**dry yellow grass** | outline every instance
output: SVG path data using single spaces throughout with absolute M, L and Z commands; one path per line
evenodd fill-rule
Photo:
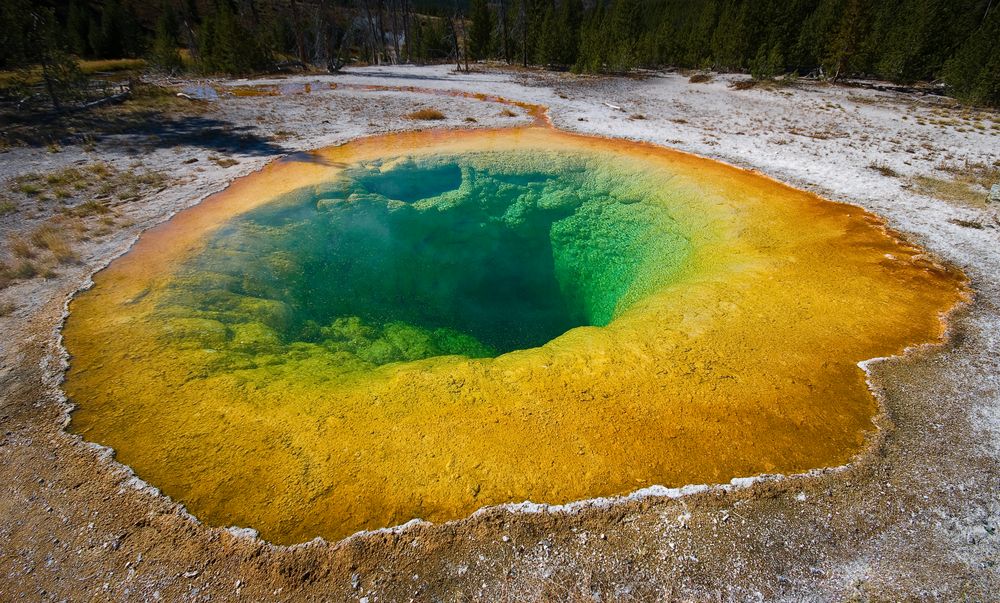
M 59 228 L 52 224 L 47 223 L 40 226 L 31 233 L 31 242 L 41 249 L 46 249 L 51 252 L 57 261 L 61 263 L 67 263 L 76 259 L 76 255 L 67 241 L 64 230 Z
M 80 71 L 86 75 L 90 75 L 98 73 L 134 71 L 143 69 L 147 63 L 141 59 L 106 59 L 104 60 L 86 60 L 77 62 Z M 0 88 L 8 86 L 18 81 L 22 81 L 28 85 L 34 85 L 41 81 L 41 67 L 33 67 L 29 69 L 9 71 L 0 71 Z
M 29 242 L 17 237 L 11 244 L 11 252 L 16 256 L 22 258 L 31 258 L 35 256 L 35 251 Z
M 446 117 L 442 112 L 436 109 L 428 108 L 418 110 L 406 115 L 406 119 L 417 120 L 444 120 Z
M 983 205 L 991 185 L 1000 182 L 1000 166 L 977 162 L 947 163 L 939 166 L 940 170 L 950 175 L 950 179 L 924 175 L 915 177 L 913 183 L 917 191 L 928 196 L 951 202 L 972 205 Z
M 100 72 L 110 72 L 136 70 L 143 69 L 147 63 L 141 59 L 130 59 L 124 58 L 122 59 L 86 60 L 79 62 L 79 66 L 82 72 L 86 74 L 92 74 Z
M 67 209 L 65 213 L 79 217 L 86 217 L 103 214 L 107 214 L 110 210 L 107 205 L 95 200 L 91 200 L 72 208 Z

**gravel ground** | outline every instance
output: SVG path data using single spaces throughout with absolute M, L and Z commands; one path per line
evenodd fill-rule
M 353 69 L 339 76 L 308 76 L 252 82 L 278 85 L 283 95 L 222 96 L 146 119 L 143 128 L 123 128 L 58 148 L 13 146 L 0 155 L 0 228 L 5 242 L 0 258 L 11 267 L 30 259 L 42 274 L 16 280 L 1 292 L 0 347 L 0 601 L 210 600 L 493 601 L 1000 600 L 1000 496 L 1000 221 L 996 207 L 931 189 L 923 178 L 949 179 L 948 165 L 1000 161 L 1000 114 L 964 111 L 945 100 L 813 83 L 770 89 L 734 90 L 728 75 L 697 85 L 674 73 L 625 80 L 517 72 L 452 73 L 447 67 Z M 949 343 L 865 365 L 883 408 L 870 448 L 848 466 L 793 477 L 739 480 L 735 486 L 554 508 L 526 504 L 481 510 L 468 519 L 438 525 L 416 522 L 331 543 L 316 541 L 292 547 L 274 547 L 244 530 L 208 528 L 113 461 L 113 453 L 63 432 L 68 408 L 57 389 L 64 361 L 57 340 L 67 296 L 87 283 L 90 274 L 127 249 L 139 233 L 276 157 L 386 131 L 424 127 L 504 127 L 532 122 L 522 106 L 506 117 L 507 105 L 432 90 L 482 93 L 549 107 L 556 128 L 660 143 L 746 167 L 836 200 L 859 204 L 887 218 L 890 225 L 969 275 L 976 299 L 953 316 Z M 114 201 L 111 215 L 85 212 L 92 190 L 72 190 L 45 201 L 22 190 L 17 177 L 96 163 L 110 166 L 96 181 L 132 176 L 137 194 Z M 16 257 L 15 247 L 48 222 L 72 230 L 71 257 L 56 258 L 56 245 L 29 251 L 35 258 Z M 403 116 L 420 108 L 440 108 L 446 119 L 422 123 Z M 416 87 L 425 91 L 367 90 L 365 86 Z M 252 83 L 229 80 L 217 85 L 238 88 Z

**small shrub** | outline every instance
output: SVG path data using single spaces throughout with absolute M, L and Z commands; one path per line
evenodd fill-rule
M 705 73 L 697 73 L 689 77 L 689 83 L 706 83 L 712 81 L 713 77 L 711 74 Z
M 444 120 L 446 117 L 442 112 L 436 109 L 421 109 L 406 115 L 406 118 L 412 120 Z

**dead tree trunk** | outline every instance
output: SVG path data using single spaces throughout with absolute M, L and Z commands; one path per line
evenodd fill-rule
M 403 27 L 404 43 L 403 47 L 405 50 L 407 64 L 412 62 L 412 48 L 411 44 L 412 24 L 412 8 L 409 0 L 403 0 Z
M 394 63 L 398 63 L 402 62 L 399 41 L 399 22 L 400 4 L 399 0 L 393 0 L 390 4 L 390 8 L 392 16 L 392 35 L 394 54 Z
M 308 55 L 306 49 L 306 44 L 304 30 L 304 24 L 299 9 L 297 0 L 292 0 L 291 5 L 291 16 L 294 30 L 296 49 L 299 60 L 304 64 L 309 64 Z
M 457 11 L 454 16 L 448 21 L 451 27 L 454 52 L 455 52 L 456 67 L 458 71 L 462 71 L 461 57 L 459 47 L 459 38 L 456 23 L 458 16 Z

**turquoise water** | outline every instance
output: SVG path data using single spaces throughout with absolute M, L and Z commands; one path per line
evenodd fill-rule
M 363 163 L 348 167 L 336 182 L 295 191 L 231 221 L 213 235 L 206 248 L 181 268 L 158 312 L 167 319 L 171 337 L 195 346 L 214 348 L 240 356 L 326 354 L 338 366 L 353 368 L 453 354 L 485 358 L 514 350 L 540 346 L 579 325 L 605 326 L 643 295 L 676 276 L 690 253 L 690 243 L 646 178 L 602 156 L 555 153 L 486 153 L 457 156 L 418 156 Z

